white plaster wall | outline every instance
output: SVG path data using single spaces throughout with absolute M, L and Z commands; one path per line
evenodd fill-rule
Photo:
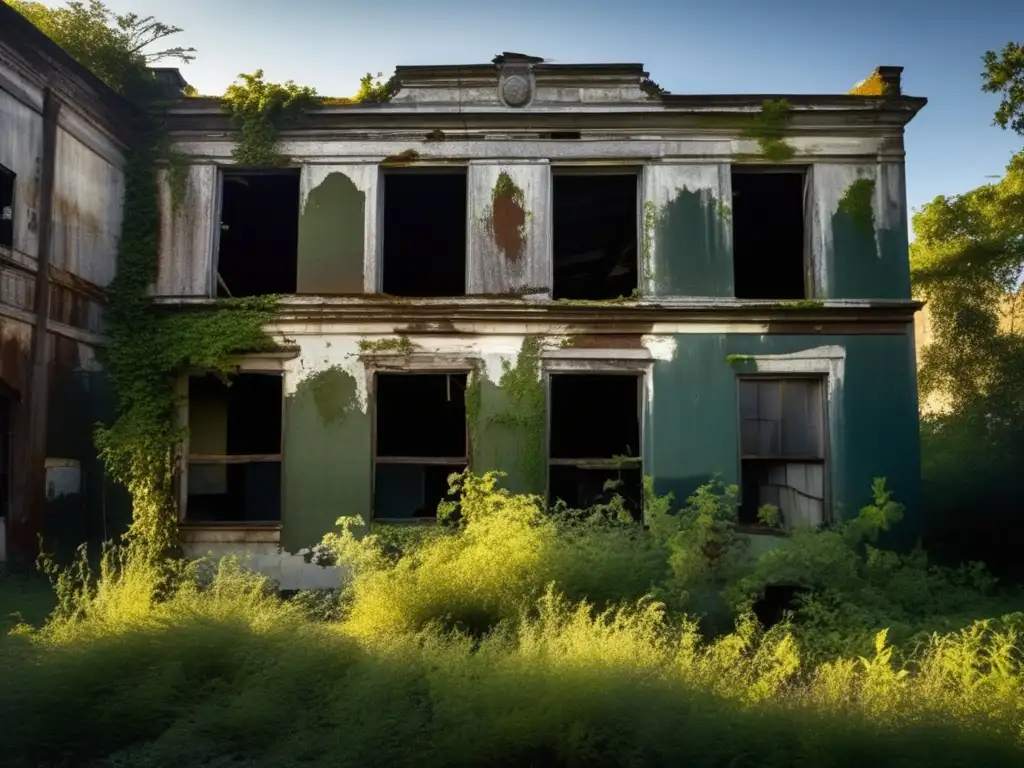
M 212 260 L 218 225 L 217 204 L 219 193 L 219 175 L 217 167 L 211 164 L 189 165 L 186 175 L 183 199 L 174 204 L 166 170 L 158 171 L 158 195 L 160 230 L 158 276 L 153 290 L 158 296 L 214 296 Z
M 260 573 L 277 582 L 280 589 L 285 591 L 309 589 L 337 589 L 346 575 L 343 568 L 333 566 L 325 567 L 305 562 L 302 555 L 284 552 L 275 544 L 269 543 L 247 544 L 222 544 L 191 542 L 181 545 L 186 558 L 197 559 L 207 557 L 216 560 L 226 556 L 237 556 L 242 565 Z
M 42 118 L 40 114 L 5 91 L 0 90 L 0 163 L 15 173 L 13 247 L 23 255 L 35 259 L 38 254 L 38 221 L 40 160 L 42 152 Z M 7 75 L 9 71 L 5 69 L 3 74 Z

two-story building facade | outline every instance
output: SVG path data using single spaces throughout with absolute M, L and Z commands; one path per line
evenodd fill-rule
M 583 506 L 602 496 L 605 481 L 615 479 L 640 516 L 642 477 L 680 501 L 715 473 L 742 488 L 741 522 L 756 531 L 758 507 L 776 504 L 789 525 L 814 525 L 855 512 L 870 498 L 871 479 L 884 476 L 898 499 L 914 510 L 919 480 L 918 419 L 908 253 L 903 132 L 925 100 L 900 95 L 900 68 L 878 69 L 885 96 L 692 96 L 661 93 L 638 64 L 558 65 L 507 53 L 484 65 L 398 67 L 398 94 L 384 104 L 327 104 L 281 133 L 280 151 L 292 162 L 274 170 L 238 167 L 232 157 L 236 131 L 216 99 L 184 98 L 167 119 L 175 148 L 189 160 L 183 194 L 176 202 L 163 171 L 157 301 L 169 309 L 213 302 L 217 296 L 280 295 L 272 330 L 283 351 L 241 358 L 233 386 L 197 374 L 182 382 L 190 434 L 181 469 L 180 511 L 186 552 L 249 551 L 287 587 L 304 567 L 296 552 L 316 542 L 342 515 L 359 514 L 384 522 L 430 519 L 452 471 L 503 469 L 508 487 Z

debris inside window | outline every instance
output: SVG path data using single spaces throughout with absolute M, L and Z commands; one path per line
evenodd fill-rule
M 382 292 L 390 295 L 412 297 L 441 297 L 465 295 L 467 206 L 466 173 L 464 169 L 454 169 L 450 172 L 422 173 L 417 170 L 386 172 L 384 181 Z
M 186 522 L 207 523 L 255 523 L 280 521 L 281 510 L 282 410 L 282 378 L 280 374 L 264 373 L 243 373 L 233 378 L 229 385 L 214 376 L 192 376 L 189 382 L 189 444 Z
M 216 287 L 217 295 L 223 297 L 242 297 L 275 294 L 290 294 L 296 292 L 299 212 L 299 170 L 288 169 L 283 171 L 251 173 L 225 173 L 223 179 Z
M 468 464 L 468 445 L 465 403 L 466 373 L 377 373 L 376 378 L 374 517 L 379 520 L 404 520 L 435 517 L 438 504 L 443 500 L 454 501 L 448 492 L 448 475 L 463 471 Z
M 640 437 L 640 376 L 636 374 L 607 374 L 567 373 L 551 375 L 550 382 L 549 496 L 552 502 L 559 498 L 572 508 L 579 509 L 607 503 L 616 492 L 623 497 L 626 507 L 636 519 L 640 518 L 642 506 L 642 473 Z
M 638 174 L 632 172 L 617 174 L 596 173 L 584 174 L 555 173 L 552 178 L 554 299 L 603 300 L 630 296 L 637 287 L 637 238 L 639 217 L 638 198 Z
M 793 300 L 805 298 L 804 174 L 800 172 L 773 172 L 755 168 L 734 168 L 732 174 L 733 205 L 732 210 L 735 297 L 739 298 Z
M 764 505 L 772 505 L 779 510 L 783 527 L 815 528 L 824 521 L 825 450 L 823 380 L 819 378 L 741 378 L 739 382 L 742 503 L 739 512 L 740 523 L 759 524 L 758 512 Z

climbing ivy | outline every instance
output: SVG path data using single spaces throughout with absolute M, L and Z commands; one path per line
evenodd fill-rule
M 547 412 L 546 394 L 540 372 L 540 353 L 542 349 L 541 337 L 529 336 L 524 339 L 514 366 L 508 360 L 503 360 L 503 374 L 498 384 L 510 402 L 506 409 L 490 417 L 489 423 L 517 428 L 522 435 L 521 462 L 523 480 L 526 486 L 534 492 L 545 487 L 545 443 Z
M 865 178 L 858 178 L 848 187 L 839 203 L 839 210 L 850 218 L 859 229 L 869 234 L 873 234 L 875 227 L 873 204 L 876 183 L 873 179 Z
M 757 140 L 762 156 L 771 162 L 783 162 L 792 158 L 796 151 L 784 138 L 786 130 L 792 119 L 791 106 L 786 99 L 767 99 L 762 102 L 761 111 L 752 117 L 742 131 L 743 137 Z
M 360 353 L 384 353 L 391 352 L 396 354 L 405 355 L 411 354 L 415 350 L 415 346 L 407 336 L 403 335 L 398 338 L 392 339 L 383 339 L 375 340 L 361 339 L 357 345 Z
M 652 283 L 654 278 L 654 272 L 652 262 L 652 252 L 655 235 L 661 220 L 662 214 L 653 202 L 649 200 L 644 203 L 640 267 L 642 278 L 648 289 L 653 291 L 654 287 Z
M 230 85 L 222 98 L 222 108 L 228 113 L 239 130 L 238 140 L 232 156 L 241 165 L 261 167 L 286 165 L 289 161 L 277 151 L 279 127 L 294 121 L 305 111 L 319 108 L 323 102 L 312 87 L 296 85 L 291 79 L 283 84 L 266 82 L 261 69 L 251 74 L 239 74 L 240 81 Z

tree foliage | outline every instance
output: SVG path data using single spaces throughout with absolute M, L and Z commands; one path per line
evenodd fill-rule
M 1024 134 L 1024 44 L 1009 42 L 1000 52 L 988 51 L 984 54 L 983 90 L 990 93 L 998 93 L 1002 95 L 1002 100 L 995 116 L 995 123 L 1003 128 L 1009 128 L 1020 134 Z
M 66 7 L 51 8 L 41 3 L 22 0 L 9 0 L 9 4 L 84 66 L 88 68 L 114 90 L 127 96 L 136 95 L 152 78 L 146 66 L 171 59 L 186 63 L 194 59 L 195 48 L 178 46 L 163 48 L 153 46 L 168 37 L 181 32 L 180 28 L 159 22 L 152 16 L 141 16 L 134 13 L 116 14 L 98 0 L 68 2 Z

